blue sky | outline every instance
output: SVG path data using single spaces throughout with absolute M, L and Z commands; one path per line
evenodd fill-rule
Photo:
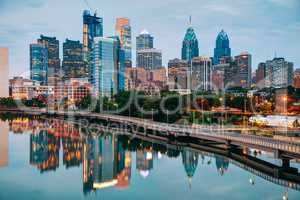
M 142 29 L 146 29 L 155 37 L 154 46 L 163 50 L 163 62 L 165 66 L 168 60 L 180 56 L 181 48 L 181 43 L 188 25 L 189 15 L 192 15 L 194 28 L 200 44 L 200 54 L 212 56 L 216 36 L 222 28 L 228 33 L 233 56 L 242 52 L 247 51 L 253 55 L 253 68 L 255 69 L 258 63 L 274 57 L 275 52 L 289 61 L 294 62 L 295 68 L 300 67 L 300 0 L 294 0 L 111 0 L 107 1 L 101 0 L 88 0 L 93 9 L 97 9 L 98 14 L 104 18 L 104 36 L 114 35 L 115 17 L 130 17 L 133 31 L 133 39 Z M 82 40 L 82 13 L 87 7 L 83 0 L 0 0 L 0 46 L 7 46 L 10 50 L 10 76 L 27 74 L 29 67 L 29 44 L 33 42 L 42 34 L 57 37 L 61 43 L 67 38 L 77 40 Z M 135 38 L 132 45 L 135 46 Z

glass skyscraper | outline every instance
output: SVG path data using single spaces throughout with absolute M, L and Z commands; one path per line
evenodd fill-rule
M 84 60 L 88 62 L 89 60 L 90 53 L 92 49 L 93 42 L 95 37 L 103 37 L 103 19 L 99 17 L 97 17 L 97 13 L 94 13 L 94 15 L 91 15 L 90 12 L 91 11 L 85 10 L 83 14 L 83 44 Z
M 93 84 L 94 90 L 96 96 L 105 96 L 110 98 L 118 92 L 119 86 L 123 82 L 121 79 L 121 83 L 118 82 L 120 78 L 118 72 L 124 69 L 123 65 L 118 59 L 124 59 L 124 54 L 122 50 L 118 51 L 118 40 L 112 38 L 96 37 L 94 40 L 93 49 L 91 58 L 92 58 L 91 62 L 90 79 L 92 86 Z M 118 56 L 123 57 L 123 58 L 119 58 Z
M 226 32 L 225 33 L 223 29 L 218 35 L 216 41 L 216 46 L 214 50 L 214 64 L 216 65 L 220 63 L 220 58 L 225 57 L 231 57 L 231 49 L 229 43 L 229 38 Z
M 140 35 L 136 37 L 136 48 L 137 52 L 139 50 L 146 49 L 150 49 L 154 48 L 153 42 L 154 40 L 153 36 L 152 36 L 145 30 L 144 30 L 139 34 Z
M 66 39 L 66 40 L 63 44 L 63 61 L 62 66 L 64 74 L 64 78 L 66 79 L 75 78 L 84 78 L 88 77 L 88 71 L 87 67 L 84 63 L 83 58 L 83 46 L 79 41 L 75 41 Z
M 132 42 L 130 20 L 127 18 L 117 18 L 116 23 L 116 36 L 118 36 L 120 40 L 121 49 L 122 48 L 123 48 L 125 53 L 125 59 L 126 67 L 131 67 L 132 63 Z
M 60 67 L 59 48 L 59 41 L 55 38 L 57 37 L 49 37 L 41 35 L 40 39 L 38 39 L 38 44 L 44 45 L 46 47 L 48 54 L 48 62 L 47 79 L 48 85 L 56 85 L 57 83 L 60 79 Z
M 182 45 L 182 60 L 185 60 L 189 62 L 190 63 L 193 58 L 199 56 L 199 50 L 198 41 L 195 33 L 193 28 L 190 26 L 187 30 L 187 31 L 184 38 Z
M 46 47 L 42 44 L 30 44 L 30 79 L 36 81 L 37 81 L 42 85 L 47 85 L 47 81 L 48 61 L 48 51 Z

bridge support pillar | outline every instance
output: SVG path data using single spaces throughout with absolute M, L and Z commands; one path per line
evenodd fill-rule
M 290 167 L 290 159 L 288 158 L 282 158 L 282 168 L 285 169 L 289 169 Z

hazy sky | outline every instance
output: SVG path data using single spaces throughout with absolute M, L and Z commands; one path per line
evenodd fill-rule
M 247 51 L 253 55 L 253 69 L 260 62 L 273 58 L 277 51 L 277 56 L 281 56 L 294 63 L 295 67 L 300 67 L 300 0 L 88 0 L 93 9 L 97 11 L 100 16 L 104 18 L 104 36 L 114 35 L 115 19 L 122 16 L 130 18 L 133 32 L 133 47 L 135 47 L 135 36 L 142 30 L 146 29 L 155 37 L 154 46 L 163 50 L 163 63 L 166 67 L 168 60 L 181 55 L 181 45 L 188 23 L 189 14 L 193 18 L 192 22 L 200 45 L 200 54 L 213 56 L 213 49 L 215 45 L 215 39 L 219 31 L 223 29 L 228 33 L 233 56 L 242 52 Z M 82 41 L 82 11 L 88 8 L 83 0 L 0 0 L 0 46 L 7 46 L 10 50 L 10 76 L 25 74 L 29 69 L 29 44 L 37 40 L 40 34 L 58 37 L 61 45 L 66 38 Z M 135 55 L 135 48 L 133 48 L 133 55 Z M 62 57 L 62 48 L 60 52 Z

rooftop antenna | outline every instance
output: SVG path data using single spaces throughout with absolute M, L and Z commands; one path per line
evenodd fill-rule
M 191 27 L 192 23 L 192 16 L 189 16 L 189 24 Z
M 277 58 L 277 54 L 276 50 L 274 54 L 275 58 Z

